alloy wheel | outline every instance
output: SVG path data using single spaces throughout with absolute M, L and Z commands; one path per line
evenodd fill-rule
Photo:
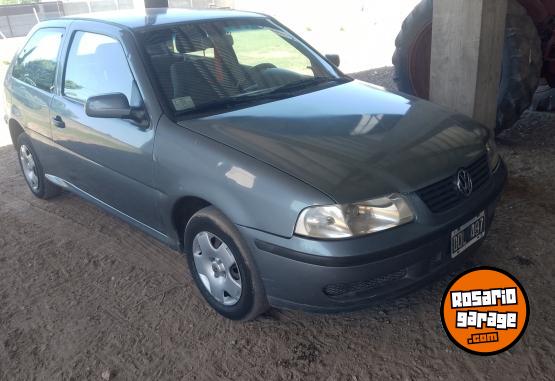
M 39 181 L 35 161 L 32 153 L 27 146 L 23 144 L 20 148 L 19 156 L 25 178 L 29 185 L 33 191 L 37 192 L 39 188 Z

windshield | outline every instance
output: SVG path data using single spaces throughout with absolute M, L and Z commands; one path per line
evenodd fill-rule
M 155 76 L 162 93 L 175 116 L 208 112 L 217 113 L 230 108 L 292 96 L 324 84 L 339 82 L 345 80 L 339 72 L 316 55 L 303 43 L 269 19 L 258 18 L 254 19 L 236 19 L 189 23 L 169 26 L 165 28 L 145 31 L 142 35 L 143 45 Z

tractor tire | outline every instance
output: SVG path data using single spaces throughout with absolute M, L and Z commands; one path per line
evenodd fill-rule
M 497 102 L 496 133 L 512 127 L 522 114 L 530 105 L 539 82 L 543 62 L 540 37 L 534 23 L 527 13 L 526 9 L 515 0 L 509 0 L 502 65 L 502 74 Z M 422 0 L 403 22 L 402 28 L 396 39 L 396 50 L 392 59 L 395 69 L 394 79 L 400 91 L 427 99 L 429 98 L 429 84 L 430 72 L 433 5 L 433 0 Z

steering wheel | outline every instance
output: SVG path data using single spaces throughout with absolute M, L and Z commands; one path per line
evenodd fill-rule
M 248 72 L 253 72 L 255 73 L 255 77 L 259 76 L 261 71 L 268 69 L 276 68 L 277 67 L 273 64 L 269 63 L 261 63 L 250 68 Z M 255 79 L 255 83 L 251 83 L 250 81 L 244 80 L 239 83 L 239 85 L 243 91 L 248 92 L 256 90 L 258 88 L 258 84 L 256 80 Z
M 277 68 L 274 64 L 270 63 L 262 63 L 252 67 L 250 70 L 260 72 L 260 71 L 268 69 Z
M 36 82 L 32 79 L 28 73 L 26 73 L 25 75 L 24 73 L 23 81 L 34 87 L 38 87 L 37 86 Z

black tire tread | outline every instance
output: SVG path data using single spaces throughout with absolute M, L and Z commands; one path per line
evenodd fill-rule
M 541 41 L 535 25 L 524 7 L 515 0 L 509 0 L 506 26 L 505 47 L 503 59 L 503 73 L 510 73 L 510 75 L 503 75 L 498 100 L 498 107 L 496 129 L 497 133 L 512 127 L 532 102 L 533 96 L 538 86 L 543 62 Z
M 509 0 L 506 25 L 505 46 L 503 57 L 503 73 L 497 102 L 498 108 L 495 131 L 498 133 L 513 126 L 525 110 L 530 106 L 535 91 L 538 85 L 543 63 L 541 41 L 535 26 L 524 7 L 515 0 Z M 414 94 L 409 76 L 409 58 L 410 47 L 418 33 L 431 22 L 433 11 L 433 0 L 422 0 L 408 16 L 404 21 L 395 42 L 396 48 L 392 61 L 395 68 L 394 73 L 394 78 L 399 90 L 410 94 Z
M 431 18 L 433 7 L 432 0 L 422 0 L 406 18 L 403 22 L 402 27 L 395 41 L 396 48 L 392 60 L 394 67 L 394 80 L 399 90 L 413 95 L 413 91 L 409 75 L 409 54 L 410 48 L 418 34 L 431 22 Z

